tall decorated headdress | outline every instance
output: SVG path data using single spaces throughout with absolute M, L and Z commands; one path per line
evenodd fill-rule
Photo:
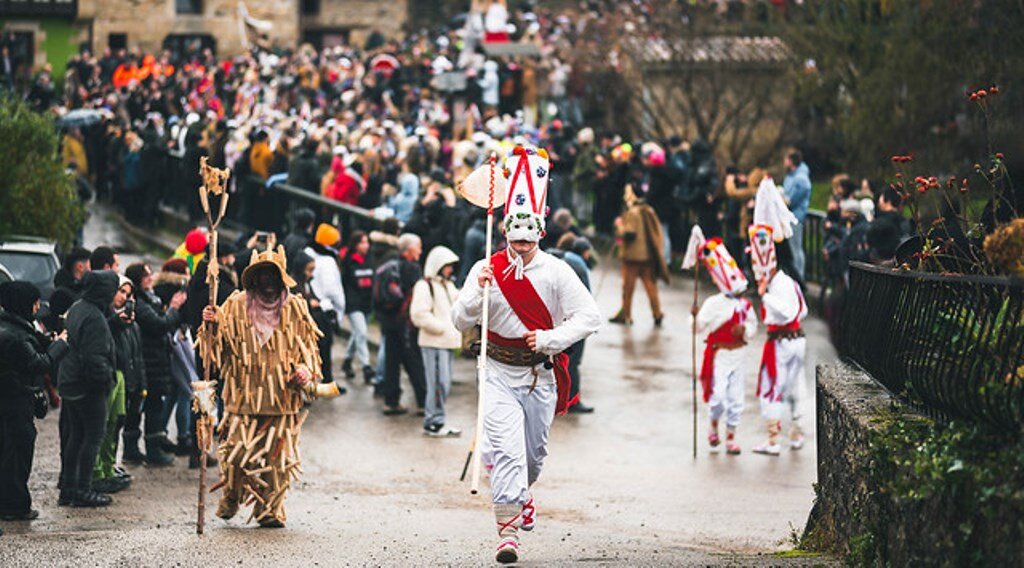
M 546 150 L 520 145 L 513 148 L 505 159 L 502 173 L 506 182 L 507 191 L 505 205 L 504 230 L 507 239 L 511 241 L 520 240 L 539 242 L 545 234 L 545 218 L 547 214 L 547 195 L 550 172 L 550 163 Z
M 761 281 L 769 278 L 772 272 L 777 266 L 776 248 L 774 238 L 774 230 L 770 225 L 754 224 L 748 228 L 750 247 L 751 266 L 757 281 Z
M 757 280 L 767 279 L 777 267 L 776 244 L 793 235 L 793 225 L 797 224 L 797 219 L 788 208 L 779 189 L 770 177 L 765 177 L 761 182 L 756 193 L 753 223 L 748 230 L 752 270 Z
M 721 292 L 731 296 L 737 296 L 741 294 L 747 289 L 748 281 L 735 260 L 728 251 L 721 238 L 717 237 L 706 239 L 698 224 L 693 227 L 682 266 L 684 270 L 692 268 L 699 259 Z

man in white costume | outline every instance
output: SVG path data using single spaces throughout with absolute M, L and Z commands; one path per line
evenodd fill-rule
M 536 511 L 530 489 L 539 476 L 547 450 L 548 433 L 554 416 L 565 412 L 575 401 L 569 399 L 570 384 L 565 349 L 598 330 L 602 318 L 592 297 L 568 264 L 539 250 L 538 243 L 544 235 L 549 160 L 545 151 L 519 145 L 505 158 L 503 172 L 508 187 L 503 227 L 509 248 L 474 264 L 453 309 L 453 322 L 461 332 L 480 324 L 484 285 L 490 280 L 488 344 L 485 379 L 483 383 L 485 456 L 491 468 L 490 478 L 493 508 L 500 538 L 495 560 L 506 563 L 519 561 L 519 530 L 533 530 Z
M 706 299 L 696 315 L 696 333 L 708 332 L 700 376 L 705 402 L 709 404 L 710 431 L 707 438 L 713 452 L 720 448 L 719 422 L 724 414 L 726 423 L 726 450 L 728 455 L 739 455 L 741 449 L 735 437 L 744 406 L 744 375 L 742 369 L 745 360 L 740 350 L 754 336 L 757 326 L 757 319 L 750 301 L 741 296 L 747 288 L 747 279 L 718 237 L 698 243 L 698 256 L 721 292 Z

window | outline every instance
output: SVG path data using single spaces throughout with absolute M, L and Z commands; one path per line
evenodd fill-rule
M 127 49 L 127 34 L 123 33 L 110 33 L 108 36 L 108 47 L 113 52 L 122 49 Z
M 202 14 L 203 10 L 203 4 L 202 0 L 175 0 L 176 10 L 176 14 Z
M 301 14 L 307 16 L 315 16 L 320 14 L 321 9 L 321 5 L 320 0 L 301 0 Z

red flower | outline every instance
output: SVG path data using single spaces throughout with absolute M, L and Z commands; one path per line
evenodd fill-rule
M 1004 158 L 1004 154 L 1000 152 L 999 152 L 995 154 L 995 157 L 1000 160 L 1003 160 Z
M 969 100 L 972 101 L 977 101 L 978 97 L 977 93 L 971 93 L 969 96 Z
M 999 93 L 999 89 L 996 85 L 992 85 L 989 90 L 990 94 L 992 94 L 994 95 Z
M 988 94 L 986 90 L 983 89 L 978 91 L 976 93 L 979 98 L 983 98 L 987 97 Z

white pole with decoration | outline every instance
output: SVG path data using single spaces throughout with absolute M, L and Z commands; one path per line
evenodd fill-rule
M 682 269 L 693 269 L 694 288 L 693 301 L 691 312 L 692 323 L 691 328 L 692 392 L 692 437 L 693 459 L 697 459 L 697 433 L 698 421 L 697 384 L 698 377 L 697 370 L 697 344 L 696 313 L 699 307 L 699 252 L 706 239 L 699 225 L 694 224 L 682 263 Z
M 472 204 L 487 209 L 487 218 L 485 252 L 485 259 L 488 263 L 492 254 L 493 212 L 495 204 L 504 202 L 506 191 L 504 176 L 496 175 L 497 157 L 493 152 L 487 164 L 471 173 L 459 186 L 459 193 Z M 481 323 L 481 347 L 477 362 L 478 378 L 478 400 L 477 417 L 474 436 L 461 478 L 464 479 L 467 467 L 471 465 L 471 494 L 477 494 L 479 490 L 481 463 L 481 454 L 479 446 L 483 436 L 484 406 L 484 388 L 488 342 L 487 332 L 489 324 L 489 305 L 490 281 L 484 284 Z

